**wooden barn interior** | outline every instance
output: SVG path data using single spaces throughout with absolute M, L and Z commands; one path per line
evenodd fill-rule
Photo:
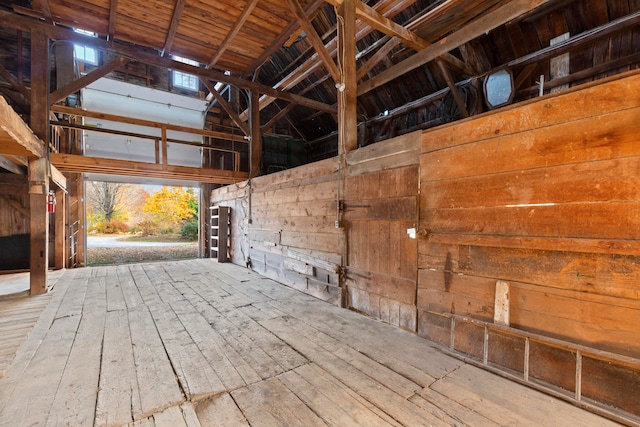
M 545 425 L 639 425 L 640 409 L 640 0 L 19 0 L 0 0 L 0 268 L 4 273 L 29 272 L 28 292 L 0 297 L 0 426 L 55 425 L 86 426 Z M 200 259 L 185 261 L 86 268 L 85 183 L 90 175 L 128 182 L 191 183 L 200 189 Z M 186 125 L 126 107 L 134 93 L 151 93 L 152 101 L 177 114 L 179 100 L 196 104 L 198 125 Z M 108 110 L 89 109 L 91 100 L 114 87 L 124 90 Z M 106 137 L 138 144 L 124 152 L 119 143 L 88 144 Z

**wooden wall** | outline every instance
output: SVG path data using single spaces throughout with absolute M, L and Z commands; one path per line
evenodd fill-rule
M 348 168 L 339 174 L 337 157 L 308 165 L 252 179 L 251 186 L 246 182 L 217 189 L 212 192 L 212 204 L 231 207 L 231 261 L 244 266 L 249 261 L 255 271 L 326 301 L 353 309 L 403 328 L 416 331 L 417 241 L 407 236 L 407 229 L 416 227 L 418 220 L 418 164 L 421 133 L 414 133 L 354 151 L 347 156 Z M 338 213 L 338 187 L 344 202 L 343 209 Z
M 438 314 L 447 313 L 493 322 L 497 280 L 509 283 L 510 327 L 640 359 L 640 184 L 640 73 L 635 72 L 585 89 L 548 97 L 423 133 L 420 161 L 420 227 L 429 231 L 428 238 L 419 240 L 419 278 L 418 301 L 420 335 L 482 360 L 483 330 L 475 326 L 459 326 L 451 339 L 451 324 Z M 607 371 L 605 362 L 589 358 L 589 373 L 583 382 L 583 394 L 639 415 L 640 374 L 637 368 Z M 575 386 L 575 352 L 537 345 L 531 347 L 531 376 L 571 391 Z M 523 339 L 488 339 L 499 350 L 490 357 L 494 363 L 523 374 Z
M 246 182 L 212 191 L 212 201 L 232 207 L 232 261 L 241 265 L 250 260 L 253 270 L 317 297 L 412 331 L 485 364 L 508 372 L 523 380 L 551 384 L 553 389 L 589 398 L 640 416 L 640 287 L 640 72 L 636 71 L 581 88 L 551 95 L 421 133 L 407 135 L 359 149 L 347 155 L 347 169 L 338 174 L 336 158 L 253 179 L 250 187 Z M 509 328 L 494 327 L 497 282 L 508 286 Z M 343 203 L 340 217 L 340 229 L 336 229 L 338 190 Z M 474 319 L 491 325 L 491 331 L 473 323 Z M 452 322 L 451 317 L 464 316 L 472 321 Z M 416 241 L 406 234 L 410 228 L 416 228 Z
M 16 270 L 28 268 L 29 264 L 29 199 L 27 177 L 23 175 L 16 175 L 9 173 L 1 173 L 0 178 L 0 270 Z
M 412 331 L 416 331 L 417 240 L 409 237 L 407 230 L 418 227 L 418 187 L 419 169 L 418 164 L 421 136 L 419 131 L 390 140 L 362 148 L 347 155 L 348 173 L 346 183 L 344 219 L 343 224 L 347 234 L 347 246 L 346 287 L 349 298 L 349 307 L 383 321 Z
M 309 294 L 338 305 L 342 303 L 342 290 L 339 286 L 339 267 L 342 263 L 342 254 L 344 246 L 343 232 L 335 227 L 335 220 L 337 201 L 337 160 L 331 159 L 309 165 L 252 179 L 250 186 L 247 181 L 212 191 L 212 205 L 231 206 L 231 261 L 242 266 L 249 263 L 255 271 Z
M 0 237 L 25 234 L 29 234 L 29 201 L 27 177 L 24 175 L 16 175 L 9 173 L 2 173 L 0 176 Z

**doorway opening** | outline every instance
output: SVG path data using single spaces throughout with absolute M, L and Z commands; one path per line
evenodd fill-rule
M 86 265 L 94 266 L 195 258 L 199 257 L 199 192 L 197 187 L 134 184 L 118 182 L 96 181 L 87 181 L 85 186 L 87 246 Z

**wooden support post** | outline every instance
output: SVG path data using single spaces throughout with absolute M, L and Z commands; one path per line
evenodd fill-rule
M 36 295 L 46 293 L 47 283 L 48 257 L 49 223 L 49 215 L 47 211 L 47 200 L 49 188 L 48 163 L 46 159 L 34 159 L 29 162 L 29 189 L 30 211 L 30 295 Z
M 203 258 L 207 258 L 211 257 L 210 251 L 211 233 L 211 218 L 209 209 L 211 197 L 212 185 L 207 183 L 202 183 L 200 189 L 200 195 L 199 216 L 200 222 L 199 245 L 199 257 Z
M 262 139 L 260 121 L 260 110 L 259 101 L 260 95 L 258 91 L 252 89 L 251 94 L 251 103 L 250 107 L 251 111 L 250 118 L 251 141 L 250 146 L 250 165 L 249 176 L 254 177 L 259 176 L 261 171 L 262 155 Z
M 168 157 L 167 159 L 168 154 L 167 137 L 167 129 L 164 125 L 161 129 L 162 140 L 161 141 L 162 159 L 162 163 L 164 167 L 168 166 Z
M 66 267 L 67 247 L 68 245 L 66 229 L 66 217 L 67 219 L 66 211 L 67 207 L 66 198 L 66 194 L 63 190 L 59 189 L 55 193 L 56 201 L 54 221 L 55 219 L 55 244 L 54 248 L 55 256 L 55 269 L 58 270 Z
M 29 160 L 30 229 L 30 294 L 35 295 L 45 293 L 47 286 L 48 254 L 49 222 L 49 215 L 47 211 L 47 200 L 49 188 L 49 170 L 47 158 Z M 40 30 L 34 29 L 31 34 L 31 107 L 30 124 L 33 131 L 48 147 L 49 135 L 49 105 L 48 101 L 49 87 L 49 41 L 47 35 Z
M 357 148 L 357 112 L 356 108 L 357 98 L 356 41 L 356 12 L 353 0 L 346 0 L 339 6 L 338 13 L 340 17 L 338 26 L 339 60 L 341 67 L 341 80 L 338 85 L 338 138 L 339 146 L 338 151 L 341 156 Z

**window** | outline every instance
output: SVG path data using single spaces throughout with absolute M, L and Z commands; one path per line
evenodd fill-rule
M 98 65 L 98 57 L 96 49 L 88 47 L 81 45 L 74 44 L 75 59 L 92 65 Z M 97 37 L 98 34 L 77 28 L 73 30 L 77 33 L 92 37 Z
M 77 61 L 81 61 L 93 65 L 98 65 L 96 50 L 92 48 L 87 47 L 78 45 L 74 45 L 75 57 Z
M 172 73 L 172 82 L 173 86 L 185 89 L 196 91 L 198 90 L 198 79 L 196 76 L 179 71 L 173 70 Z M 198 62 L 184 58 L 178 56 L 172 55 L 172 59 L 187 64 L 195 66 L 199 66 Z

